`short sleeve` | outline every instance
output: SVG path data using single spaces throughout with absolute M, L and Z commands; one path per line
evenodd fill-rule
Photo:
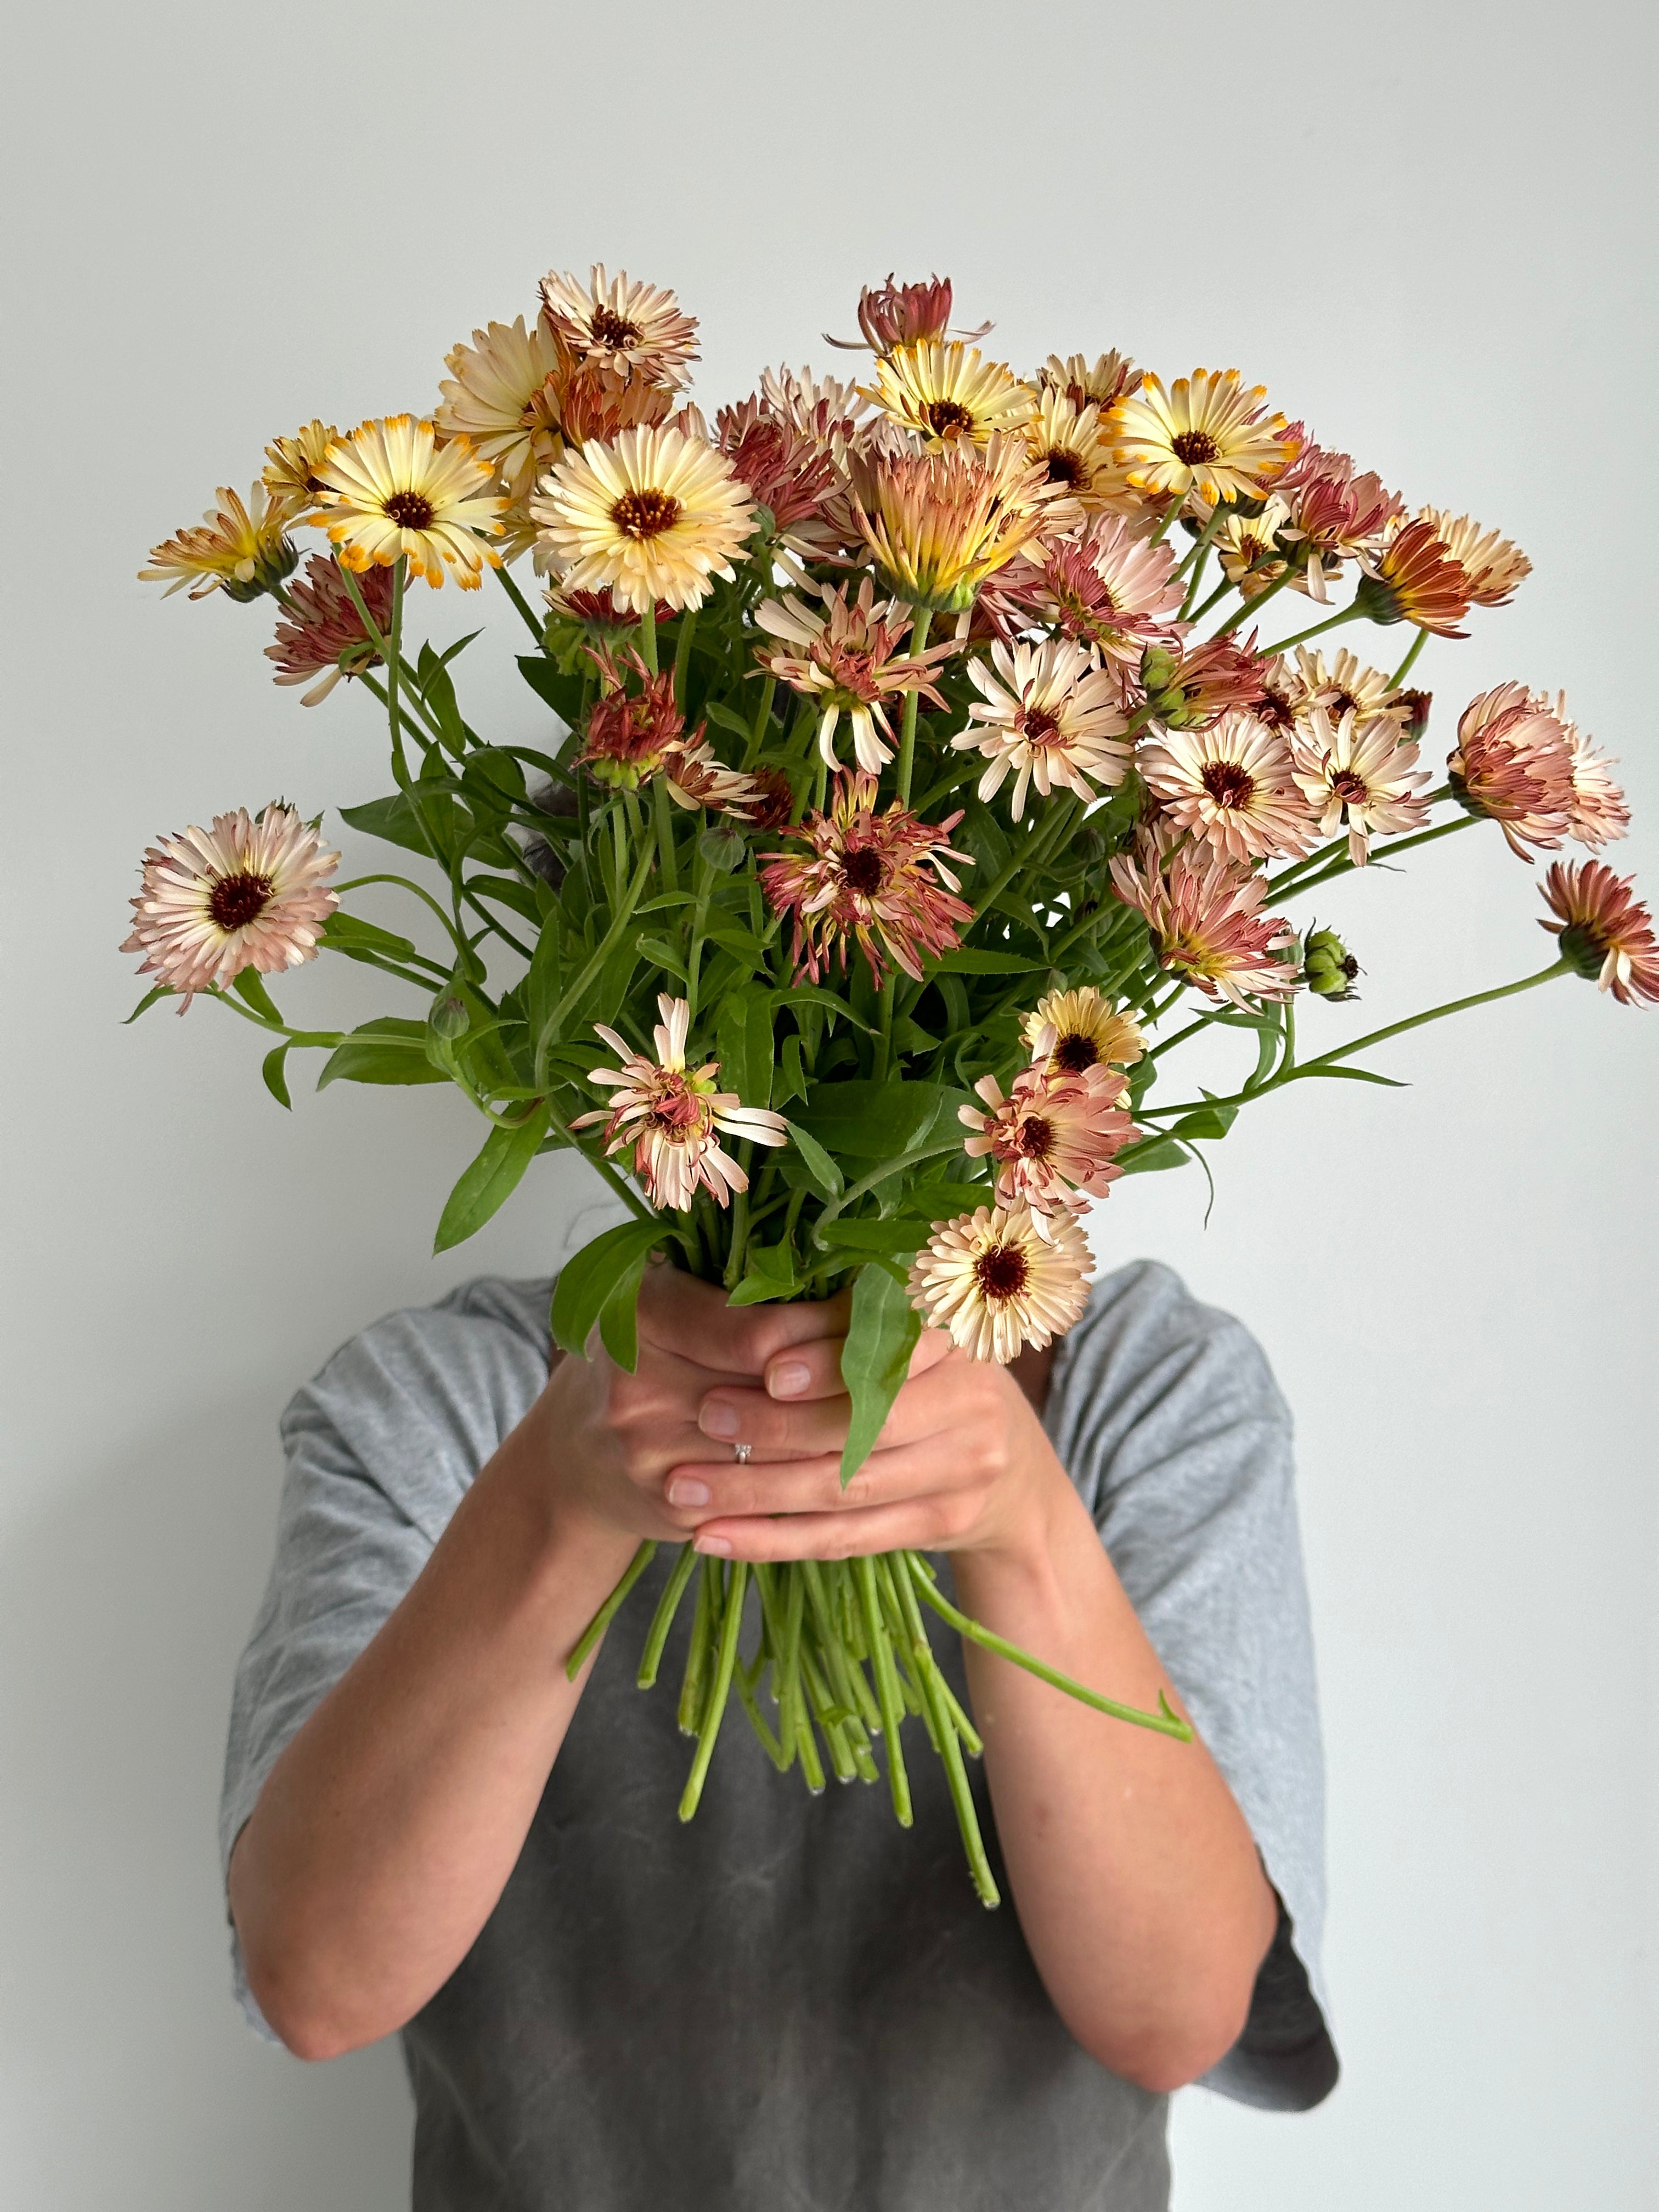
M 1291 1419 L 1260 1346 L 1236 1319 L 1198 1304 L 1168 1268 L 1146 1261 L 1104 1279 L 1056 1362 L 1048 1425 L 1057 1449 L 1089 1505 L 1125 1590 L 1245 1816 L 1280 1905 L 1279 1928 L 1259 1975 L 1248 2026 L 1236 2047 L 1205 2078 L 1206 2085 L 1243 2102 L 1305 2110 L 1328 2094 L 1339 2070 L 1323 2009 L 1319 1956 L 1325 1907 L 1323 1768 L 1310 1623 L 1294 1493 Z

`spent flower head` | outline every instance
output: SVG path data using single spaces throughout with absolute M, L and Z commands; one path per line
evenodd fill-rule
M 957 945 L 961 926 L 972 919 L 972 908 L 957 895 L 960 869 L 972 865 L 970 856 L 952 851 L 947 841 L 961 811 L 933 826 L 896 802 L 878 813 L 875 778 L 860 775 L 840 777 L 830 806 L 783 833 L 790 843 L 806 848 L 770 855 L 760 864 L 762 886 L 775 911 L 792 917 L 796 972 L 817 984 L 834 961 L 845 966 L 849 945 L 857 944 L 879 985 L 890 962 L 919 981 L 923 957 L 937 957 Z
M 1602 862 L 1552 863 L 1543 885 L 1546 900 L 1557 919 L 1540 924 L 1559 938 L 1560 952 L 1576 971 L 1625 1005 L 1659 1005 L 1659 949 L 1649 910 L 1633 896 L 1631 878 L 1619 878 Z
M 281 687 L 311 682 L 300 703 L 311 708 L 327 696 L 342 678 L 356 676 L 380 663 L 382 658 L 349 590 L 337 562 L 332 555 L 312 555 L 302 574 L 289 585 L 276 627 L 275 641 L 264 650 L 279 671 L 272 680 Z M 390 570 L 375 566 L 364 573 L 357 587 L 374 627 L 384 639 L 391 625 L 392 588 Z
M 253 484 L 246 504 L 233 489 L 221 486 L 216 494 L 217 506 L 205 512 L 203 525 L 188 526 L 151 550 L 149 566 L 138 573 L 140 580 L 166 583 L 166 597 L 187 586 L 192 601 L 218 591 L 242 604 L 276 591 L 298 562 L 298 552 L 284 533 L 293 514 L 289 505 L 269 499 L 263 483 Z
M 875 775 L 892 756 L 886 702 L 913 691 L 942 710 L 946 703 L 932 679 L 956 647 L 948 640 L 916 655 L 902 656 L 899 648 L 913 626 L 910 611 L 896 601 L 875 601 L 873 580 L 866 576 L 850 603 L 848 585 L 818 586 L 823 611 L 816 611 L 793 593 L 760 604 L 754 615 L 758 626 L 781 644 L 757 654 L 760 665 L 793 690 L 814 699 L 823 711 L 817 734 L 820 755 L 832 769 L 842 766 L 835 744 L 836 730 L 843 714 L 851 724 L 857 768 Z

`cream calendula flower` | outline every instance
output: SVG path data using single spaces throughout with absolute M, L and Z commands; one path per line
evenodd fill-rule
M 1079 408 L 1091 407 L 1102 415 L 1139 380 L 1139 374 L 1128 357 L 1115 350 L 1097 356 L 1092 362 L 1083 353 L 1074 353 L 1064 358 L 1051 353 L 1037 374 L 1037 385 L 1042 391 L 1064 393 Z
M 1037 646 L 994 644 L 989 662 L 971 662 L 969 675 L 981 696 L 970 708 L 969 726 L 951 742 L 953 750 L 978 750 L 989 760 L 977 789 L 981 799 L 993 796 L 1011 772 L 1016 775 L 1011 809 L 1014 821 L 1022 819 L 1027 793 L 1033 783 L 1041 796 L 1063 787 L 1088 800 L 1123 781 L 1133 750 L 1118 684 L 1086 647 L 1064 637 L 1050 637 Z
M 661 600 L 677 610 L 698 606 L 708 594 L 712 577 L 733 575 L 732 561 L 756 529 L 756 509 L 728 460 L 706 441 L 665 424 L 622 432 L 612 444 L 596 441 L 567 455 L 541 483 L 531 507 L 565 590 L 609 590 L 617 603 L 641 611 Z
M 342 566 L 356 572 L 406 557 L 410 572 L 437 589 L 452 569 L 461 589 L 477 589 L 484 565 L 501 566 L 501 554 L 483 542 L 478 533 L 498 534 L 503 501 L 490 491 L 491 471 L 464 436 L 440 447 L 434 422 L 404 415 L 372 420 L 330 447 L 318 471 L 322 519 Z
M 282 507 L 294 519 L 302 518 L 316 507 L 322 483 L 318 472 L 330 447 L 341 434 L 337 428 L 314 417 L 290 436 L 278 436 L 266 447 L 262 481 L 273 506 Z
M 1247 710 L 1231 710 L 1205 729 L 1167 728 L 1141 748 L 1139 764 L 1144 780 L 1172 821 L 1234 860 L 1253 860 L 1270 854 L 1301 855 L 1309 849 L 1315 830 L 1310 811 L 1292 775 L 1291 752 L 1285 738 Z
M 1267 410 L 1265 387 L 1243 387 L 1238 370 L 1215 373 L 1200 368 L 1168 388 L 1151 373 L 1115 405 L 1110 419 L 1116 460 L 1134 488 L 1164 497 L 1193 494 L 1207 504 L 1256 495 L 1291 462 L 1299 445 L 1282 415 Z
M 935 448 L 963 441 L 982 447 L 994 433 L 1023 430 L 1035 413 L 1033 392 L 1004 364 L 985 362 L 978 349 L 957 341 L 904 345 L 877 361 L 878 386 L 866 394 L 896 422 Z
M 247 602 L 275 589 L 297 564 L 298 552 L 284 534 L 292 510 L 268 499 L 262 483 L 252 486 L 246 504 L 229 486 L 217 489 L 217 507 L 206 512 L 202 526 L 188 526 L 150 550 L 150 565 L 138 572 L 140 580 L 167 583 L 166 597 L 189 585 L 192 601 L 220 590 L 236 601 Z
M 1346 825 L 1350 860 L 1358 866 L 1368 863 L 1370 836 L 1399 834 L 1421 826 L 1427 818 L 1428 803 L 1422 788 L 1430 779 L 1418 766 L 1418 745 L 1402 738 L 1399 720 L 1390 714 L 1364 718 L 1352 707 L 1334 719 L 1322 705 L 1315 705 L 1291 738 L 1293 777 L 1316 818 L 1319 838 L 1330 838 Z
M 1525 553 L 1495 531 L 1483 532 L 1480 524 L 1468 516 L 1453 516 L 1449 511 L 1424 507 L 1416 519 L 1431 526 L 1440 543 L 1463 569 L 1469 603 L 1488 606 L 1505 605 L 1512 598 L 1515 591 L 1531 572 L 1532 565 Z
M 592 265 L 586 286 L 572 274 L 552 271 L 542 281 L 541 291 L 549 323 L 580 359 L 593 361 L 619 376 L 672 387 L 684 384 L 687 368 L 698 358 L 694 342 L 697 321 L 682 313 L 674 292 L 629 278 L 625 271 L 611 279 L 603 264 Z
M 1532 846 L 1554 850 L 1571 832 L 1576 797 L 1572 755 L 1566 726 L 1542 695 L 1529 693 L 1524 685 L 1511 682 L 1477 696 L 1459 718 L 1456 744 L 1447 761 L 1452 794 L 1469 812 L 1497 820 L 1510 848 L 1522 860 L 1533 859 Z
M 472 334 L 471 344 L 457 343 L 445 358 L 450 376 L 440 384 L 441 401 L 433 420 L 444 438 L 469 437 L 479 458 L 493 469 L 510 501 L 522 498 L 536 478 L 562 453 L 557 383 L 562 368 L 559 345 L 547 320 L 538 316 L 528 328 L 522 315 L 508 325 L 493 321 Z
M 1351 651 L 1339 648 L 1328 659 L 1320 650 L 1297 647 L 1293 674 L 1287 670 L 1295 717 L 1305 721 L 1316 707 L 1323 709 L 1334 726 L 1352 712 L 1362 724 L 1386 715 L 1403 728 L 1410 715 L 1410 705 L 1382 672 L 1361 663 Z
M 1278 541 L 1289 517 L 1285 501 L 1274 495 L 1267 500 L 1257 515 L 1228 514 L 1215 532 L 1212 541 L 1224 574 L 1247 599 L 1255 597 L 1283 575 L 1287 566 Z
M 957 1119 L 974 1133 L 963 1140 L 967 1155 L 995 1162 L 997 1200 L 1004 1206 L 1029 1206 L 1039 1236 L 1052 1241 L 1052 1216 L 1080 1211 L 1087 1197 L 1104 1195 L 1121 1170 L 1114 1164 L 1116 1155 L 1136 1134 L 1122 1102 L 1127 1092 L 1123 1077 L 1099 1064 L 1074 1074 L 1035 1065 L 1020 1072 L 1006 1096 L 995 1076 L 988 1073 L 974 1085 L 984 1109 L 963 1105 Z
M 1122 1067 L 1142 1058 L 1146 1044 L 1136 1021 L 1091 985 L 1048 993 L 1023 1019 L 1023 1035 L 1035 1063 L 1074 1075 L 1098 1064 Z
M 1068 392 L 1043 390 L 1036 416 L 1024 426 L 1028 452 L 1052 483 L 1084 513 L 1100 508 L 1106 499 L 1123 490 L 1123 478 L 1114 460 L 1112 440 L 1095 405 L 1078 403 Z
M 1573 799 L 1568 836 L 1575 842 L 1594 848 L 1626 836 L 1632 815 L 1625 793 L 1608 772 L 1615 763 L 1613 757 L 1595 752 L 1593 740 L 1582 732 L 1568 714 L 1565 693 L 1559 693 L 1553 702 L 1544 700 L 1566 733 Z
M 1054 1219 L 1045 1239 L 1026 1205 L 983 1206 L 938 1226 L 909 1271 L 910 1301 L 929 1326 L 947 1329 L 957 1346 L 975 1358 L 1008 1364 L 1026 1344 L 1041 1348 L 1072 1327 L 1084 1310 L 1093 1261 L 1081 1229 L 1068 1215 Z
M 293 808 L 270 805 L 255 818 L 243 810 L 216 817 L 210 830 L 191 826 L 177 836 L 165 837 L 146 852 L 140 891 L 132 900 L 135 927 L 120 949 L 145 954 L 140 970 L 184 997 L 181 1013 L 197 992 L 225 988 L 246 968 L 266 975 L 296 966 L 316 957 L 320 932 L 338 896 L 326 884 L 341 858 Z

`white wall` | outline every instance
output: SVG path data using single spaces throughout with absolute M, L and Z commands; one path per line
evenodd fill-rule
M 59 3 L 11 33 L 5 695 L 11 710 L 6 942 L 11 1449 L 1 1521 L 0 2201 L 39 2212 L 392 2211 L 406 2190 L 408 2105 L 391 2048 L 310 2071 L 247 2040 L 227 1997 L 212 1825 L 228 1679 L 264 1572 L 279 1473 L 272 1424 L 287 1392 L 356 1326 L 482 1268 L 542 1269 L 560 1207 L 552 1171 L 475 1246 L 432 1261 L 429 1226 L 473 1134 L 453 1096 L 331 1090 L 283 1116 L 258 1085 L 256 1040 L 210 1006 L 118 1027 L 137 991 L 118 944 L 139 851 L 154 833 L 280 792 L 316 809 L 382 787 L 380 737 L 364 699 L 305 712 L 264 678 L 265 613 L 160 598 L 132 580 L 147 547 L 257 466 L 264 440 L 314 412 L 340 422 L 430 399 L 444 349 L 477 322 L 530 308 L 541 270 L 600 258 L 675 286 L 704 323 L 704 396 L 738 395 L 765 361 L 824 358 L 865 278 L 941 268 L 1014 359 L 1116 343 L 1169 372 L 1234 362 L 1395 483 L 1512 532 L 1537 562 L 1519 603 L 1421 664 L 1443 711 L 1500 678 L 1568 686 L 1581 717 L 1624 757 L 1639 827 L 1620 854 L 1658 891 L 1650 588 L 1654 401 L 1645 94 L 1655 62 L 1649 12 L 1610 5 L 1153 5 L 558 8 Z M 1125 1185 L 1102 1228 L 1110 1253 L 1159 1252 L 1259 1329 L 1297 1411 L 1332 1771 L 1330 1972 L 1346 2078 L 1316 2116 L 1267 2119 L 1193 2095 L 1176 2118 L 1181 2212 L 1638 2210 L 1654 2092 L 1652 1984 L 1655 1185 L 1650 1159 L 1659 1023 L 1570 982 L 1393 1048 L 1409 1091 L 1313 1086 L 1268 1105 L 1225 1146 L 1212 1224 L 1187 1175 Z M 1368 967 L 1364 1009 L 1309 1013 L 1322 1039 L 1542 963 L 1530 875 L 1486 832 L 1331 897 Z M 369 1008 L 361 976 L 307 972 L 293 994 L 304 1009 Z M 520 716 L 501 605 L 485 653 L 502 732 Z M 433 614 L 449 635 L 473 612 L 447 592 Z

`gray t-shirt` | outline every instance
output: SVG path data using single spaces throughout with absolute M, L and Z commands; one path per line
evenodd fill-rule
M 416 2104 L 413 2201 L 416 2212 L 1159 2212 L 1167 2204 L 1166 2100 L 1116 2078 L 1081 2051 L 1048 2001 L 1010 1904 L 988 1913 L 970 1885 L 938 1760 L 912 1753 L 915 1827 L 896 1827 L 884 1788 L 854 1783 L 811 1798 L 797 1771 L 778 1775 L 737 1710 L 727 1717 L 696 1819 L 675 1817 L 690 1747 L 675 1723 L 691 1608 L 683 1607 L 654 1690 L 635 1687 L 638 1646 L 674 1554 L 665 1547 L 607 1636 L 511 1879 L 471 1951 L 402 2034 Z M 1245 1813 L 1284 1910 L 1244 2034 L 1208 2082 L 1247 2102 L 1301 2110 L 1328 2093 L 1337 2066 L 1316 1993 L 1323 1900 L 1322 1762 L 1309 1621 L 1292 1490 L 1290 1419 L 1260 1348 L 1235 1319 L 1197 1304 L 1169 1269 L 1143 1261 L 1104 1277 L 1056 1359 L 1044 1422 L 1146 1630 Z M 401 1601 L 472 1479 L 545 1382 L 550 1284 L 483 1279 L 375 1324 L 340 1350 L 283 1415 L 288 1463 L 271 1579 L 236 1678 L 221 1817 L 224 1861 L 283 1747 Z M 1009 1896 L 982 1772 L 969 1768 L 994 1869 Z M 957 1697 L 969 1695 L 955 1638 L 935 1638 Z M 237 1991 L 253 2025 L 265 2031 L 236 1957 Z

